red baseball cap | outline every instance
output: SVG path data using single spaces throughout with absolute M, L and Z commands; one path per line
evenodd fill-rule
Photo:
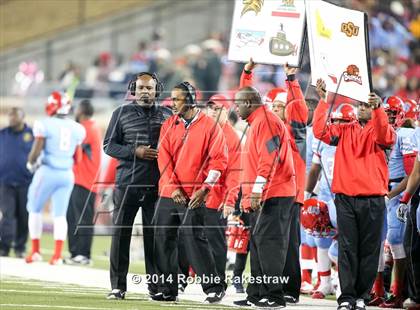
M 232 101 L 229 97 L 222 94 L 215 94 L 208 100 L 207 104 L 213 104 L 218 107 L 223 107 L 227 109 L 228 110 L 230 109 L 232 105 Z

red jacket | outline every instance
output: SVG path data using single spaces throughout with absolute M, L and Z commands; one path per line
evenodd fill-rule
M 75 176 L 75 184 L 83 187 L 86 189 L 96 193 L 98 190 L 96 183 L 99 178 L 102 147 L 102 140 L 100 131 L 93 120 L 86 120 L 81 122 L 86 131 L 86 137 L 82 144 L 82 157 L 80 161 L 76 162 L 73 167 L 73 171 Z
M 223 204 L 234 207 L 236 201 L 238 197 L 239 189 L 241 165 L 241 152 L 242 150 L 240 140 L 237 134 L 231 125 L 227 122 L 223 125 L 222 129 L 228 149 L 228 155 L 227 170 L 222 175 L 217 183 L 212 189 L 207 199 L 206 204 L 207 207 L 213 209 L 218 209 Z
M 199 112 L 196 119 L 192 121 L 187 129 L 182 119 L 175 115 L 166 120 L 161 127 L 158 159 L 158 163 L 161 176 L 159 182 L 159 194 L 161 197 L 170 198 L 174 190 L 181 187 L 189 197 L 202 186 L 206 178 L 208 170 L 217 170 L 223 174 L 227 166 L 227 149 L 225 139 L 222 131 L 219 125 L 212 119 L 201 112 Z
M 296 79 L 292 81 L 286 81 L 287 93 L 287 100 L 285 114 L 285 124 L 291 138 L 292 151 L 295 171 L 296 173 L 296 183 L 297 187 L 296 202 L 303 204 L 304 200 L 305 179 L 306 173 L 306 130 L 308 115 L 308 109 L 298 81 Z M 243 71 L 241 76 L 240 87 L 248 86 L 252 86 L 253 82 L 253 73 L 248 74 Z
M 359 122 L 347 124 L 333 124 L 327 123 L 327 112 L 329 108 L 328 104 L 321 100 L 314 112 L 313 131 L 315 137 L 330 145 L 337 145 L 335 159 L 332 187 L 332 191 L 350 196 L 368 196 L 385 195 L 388 191 L 388 170 L 384 148 L 392 146 L 395 142 L 396 134 L 392 126 L 388 124 L 388 117 L 382 107 L 372 111 L 372 118 L 363 128 Z
M 291 141 L 284 123 L 272 112 L 264 105 L 255 110 L 248 118 L 247 121 L 250 125 L 246 142 L 244 148 L 242 162 L 243 169 L 241 178 L 242 196 L 242 205 L 244 209 L 250 209 L 250 195 L 257 177 L 258 176 L 264 177 L 267 181 L 264 187 L 262 197 L 262 201 L 275 197 L 291 197 L 296 195 L 295 171 L 293 165 Z

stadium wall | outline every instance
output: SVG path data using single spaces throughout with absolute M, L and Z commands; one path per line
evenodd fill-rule
M 126 58 L 136 50 L 138 42 L 142 40 L 148 40 L 156 29 L 162 30 L 165 34 L 165 44 L 168 49 L 175 52 L 191 43 L 195 43 L 204 39 L 212 32 L 224 32 L 229 31 L 233 9 L 233 1 L 227 0 L 201 0 L 197 1 L 185 0 L 159 0 L 147 8 L 134 8 L 127 12 L 119 13 L 105 20 L 87 23 L 74 29 L 62 32 L 46 39 L 42 39 L 27 43 L 17 48 L 13 48 L 0 52 L 0 96 L 10 95 L 11 85 L 20 63 L 24 61 L 35 61 L 44 72 L 47 81 L 57 78 L 67 62 L 71 60 L 83 67 L 89 66 L 100 52 L 109 51 L 115 55 L 119 54 Z

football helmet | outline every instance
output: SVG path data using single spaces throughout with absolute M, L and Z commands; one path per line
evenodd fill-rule
M 403 108 L 406 120 L 407 119 L 412 119 L 417 120 L 419 116 L 420 112 L 419 106 L 417 102 L 416 101 L 412 99 L 409 99 L 405 101 Z
M 388 115 L 390 124 L 394 127 L 396 128 L 401 126 L 404 122 L 404 103 L 402 99 L 400 97 L 396 96 L 388 96 L 383 99 L 383 106 L 385 110 L 385 111 Z
M 69 113 L 71 108 L 71 102 L 69 98 L 66 94 L 61 93 L 57 91 L 55 91 L 51 93 L 51 94 L 48 98 L 46 103 L 45 108 L 47 115 L 52 116 L 56 114 L 58 114 L 65 115 Z
M 355 109 L 352 105 L 344 103 L 338 106 L 331 114 L 331 120 L 341 120 L 350 122 L 356 120 L 356 113 Z
M 336 234 L 336 230 L 333 226 L 330 219 L 329 214 L 328 207 L 325 203 L 314 198 L 309 199 L 305 200 L 304 204 L 301 208 L 301 223 L 305 231 L 310 235 L 317 237 L 328 237 L 332 238 Z

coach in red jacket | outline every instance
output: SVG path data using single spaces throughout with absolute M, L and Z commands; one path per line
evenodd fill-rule
M 337 213 L 339 253 L 338 259 L 341 294 L 338 300 L 340 310 L 355 309 L 365 309 L 364 302 L 369 300 L 369 294 L 375 279 L 378 266 L 385 207 L 384 197 L 388 191 L 388 170 L 386 161 L 385 148 L 390 147 L 395 143 L 396 134 L 392 126 L 388 124 L 388 118 L 381 104 L 380 98 L 374 92 L 369 95 L 368 103 L 360 103 L 364 108 L 364 114 L 371 113 L 371 118 L 367 123 L 333 124 L 329 123 L 327 118 L 329 106 L 325 101 L 325 82 L 318 79 L 317 90 L 321 99 L 314 113 L 314 120 L 313 131 L 315 137 L 328 144 L 337 146 L 333 176 L 332 191 L 336 193 L 335 200 Z
M 197 275 L 202 278 L 211 277 L 209 283 L 202 283 L 203 290 L 207 295 L 206 302 L 211 303 L 218 302 L 224 297 L 224 288 L 222 280 L 218 277 L 214 260 L 211 253 L 204 226 L 204 222 L 206 211 L 205 200 L 212 187 L 217 182 L 227 166 L 227 149 L 222 130 L 216 122 L 196 108 L 196 95 L 195 88 L 187 82 L 183 82 L 175 87 L 171 93 L 174 115 L 164 122 L 161 129 L 158 162 L 161 177 L 159 183 L 159 200 L 156 207 L 154 222 L 155 226 L 155 244 L 157 268 L 160 280 L 164 278 L 160 288 L 160 293 L 152 298 L 159 301 L 175 301 L 178 294 L 177 272 L 178 268 L 177 251 L 177 233 L 180 226 L 179 232 L 184 241 L 187 258 Z
M 244 306 L 253 304 L 259 307 L 277 307 L 286 306 L 281 282 L 279 282 L 282 275 L 286 259 L 292 210 L 296 192 L 295 173 L 293 165 L 292 150 L 290 137 L 283 122 L 263 104 L 259 92 L 251 87 L 244 87 L 239 90 L 235 96 L 235 103 L 238 107 L 239 116 L 249 123 L 249 130 L 243 153 L 241 185 L 242 191 L 242 208 L 247 212 L 252 212 L 251 219 L 252 233 L 250 246 L 251 260 L 251 274 L 255 281 L 249 283 L 247 290 L 247 300 L 235 301 L 235 304 Z M 261 279 L 269 276 L 271 280 Z
M 308 117 L 308 109 L 301 89 L 298 81 L 296 78 L 297 69 L 289 67 L 287 64 L 283 67 L 287 77 L 286 84 L 287 89 L 279 88 L 275 88 L 269 91 L 265 97 L 266 104 L 272 104 L 272 110 L 284 123 L 290 135 L 294 167 L 296 175 L 296 181 L 297 191 L 294 205 L 290 230 L 289 247 L 287 252 L 287 256 L 284 275 L 289 276 L 289 281 L 283 285 L 286 301 L 290 303 L 297 303 L 299 300 L 301 281 L 300 259 L 299 255 L 300 237 L 300 207 L 304 202 L 304 194 L 306 167 L 306 129 Z M 253 76 L 252 69 L 256 66 L 252 59 L 245 65 L 240 82 L 241 87 L 246 86 L 252 86 L 253 82 Z
M 236 201 L 238 199 L 241 163 L 240 159 L 241 153 L 241 143 L 238 135 L 228 121 L 228 114 L 233 101 L 222 94 L 216 94 L 209 98 L 208 105 L 210 109 L 210 116 L 221 126 L 226 142 L 228 150 L 228 161 L 227 168 L 210 192 L 206 202 L 207 211 L 206 220 L 206 230 L 210 245 L 216 264 L 216 268 L 220 276 L 225 280 L 225 274 L 227 255 L 227 247 L 225 233 L 225 228 L 227 224 L 226 218 L 233 213 Z

